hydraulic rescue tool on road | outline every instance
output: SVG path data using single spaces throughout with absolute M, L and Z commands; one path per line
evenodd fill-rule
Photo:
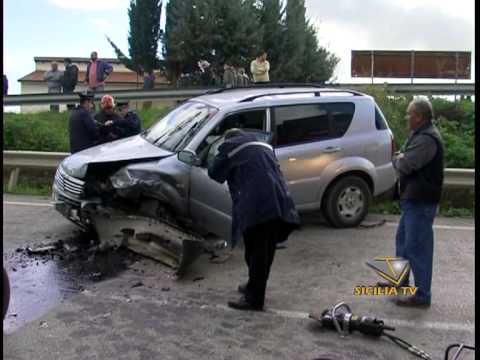
M 427 360 L 432 360 L 432 356 L 404 340 L 391 334 L 387 331 L 395 331 L 394 327 L 388 326 L 381 320 L 374 317 L 366 316 L 361 316 L 353 314 L 349 306 L 344 302 L 340 302 L 329 309 L 325 309 L 322 313 L 310 312 L 309 317 L 320 322 L 321 326 L 325 328 L 337 331 L 341 337 L 345 337 L 355 331 L 357 331 L 366 335 L 378 337 L 383 336 L 387 337 L 399 346 L 405 349 L 419 358 Z M 445 360 L 454 360 L 458 359 L 460 354 L 464 349 L 471 350 L 475 350 L 474 347 L 463 344 L 452 344 L 447 349 L 445 353 Z M 456 347 L 458 348 L 452 359 L 448 357 L 451 350 Z

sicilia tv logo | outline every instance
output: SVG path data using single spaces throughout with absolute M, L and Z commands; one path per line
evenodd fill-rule
M 387 281 L 391 286 L 382 287 L 378 286 L 357 286 L 354 290 L 354 295 L 359 296 L 367 295 L 380 296 L 414 295 L 418 288 L 411 286 L 401 286 L 406 278 L 407 278 L 410 271 L 410 266 L 408 260 L 398 257 L 386 257 L 378 257 L 371 261 L 366 262 L 367 266 L 373 269 L 382 279 Z

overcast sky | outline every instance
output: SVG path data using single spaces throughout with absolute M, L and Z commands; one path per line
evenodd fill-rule
M 453 51 L 472 51 L 472 70 L 474 70 L 474 0 L 338 0 L 332 1 L 306 0 L 307 16 L 317 25 L 319 41 L 322 45 L 339 56 L 341 60 L 336 72 L 339 82 L 346 82 L 355 81 L 364 82 L 369 79 L 351 79 L 350 72 L 351 50 L 422 50 Z M 474 71 L 472 71 L 472 81 L 474 81 Z M 431 80 L 421 80 L 425 82 L 434 82 Z M 396 81 L 389 78 L 390 82 Z
M 447 50 L 472 51 L 472 69 L 474 60 L 474 0 L 337 0 L 333 1 L 315 0 L 306 0 L 307 16 L 317 25 L 320 44 L 339 56 L 341 60 L 335 74 L 339 82 L 366 81 L 370 79 L 350 79 L 350 62 L 351 50 Z M 20 87 L 17 80 L 34 70 L 33 56 L 88 57 L 91 51 L 97 50 L 100 57 L 115 57 L 113 50 L 104 37 L 106 33 L 127 53 L 128 16 L 127 11 L 129 0 L 4 0 L 4 72 L 10 81 L 10 94 L 20 93 Z

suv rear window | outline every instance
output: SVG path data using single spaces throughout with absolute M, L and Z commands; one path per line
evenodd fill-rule
M 377 130 L 384 130 L 388 129 L 388 126 L 385 118 L 383 114 L 376 104 L 375 107 L 375 125 Z
M 282 146 L 329 139 L 341 137 L 346 133 L 354 115 L 355 107 L 354 103 L 344 102 L 337 103 L 329 103 L 298 105 L 278 107 L 274 109 L 274 116 L 276 131 L 276 146 Z

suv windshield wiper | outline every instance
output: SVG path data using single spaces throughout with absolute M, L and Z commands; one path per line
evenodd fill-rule
M 152 142 L 154 144 L 159 145 L 159 142 L 165 138 L 175 134 L 176 133 L 182 130 L 190 124 L 201 112 L 199 112 L 193 116 L 189 119 L 187 119 L 179 123 L 179 124 L 169 131 L 167 131 Z
M 189 129 L 188 129 L 186 133 L 178 144 L 174 147 L 175 151 L 185 142 L 188 140 L 200 123 L 201 123 L 205 120 L 199 120 Z

